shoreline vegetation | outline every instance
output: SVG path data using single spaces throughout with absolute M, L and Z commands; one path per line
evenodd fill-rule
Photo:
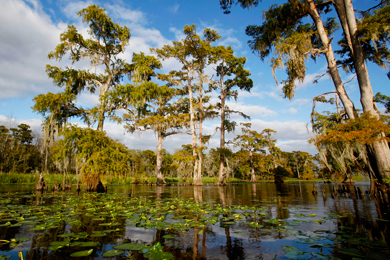
M 137 176 L 131 177 L 117 177 L 107 175 L 109 176 L 103 176 L 102 181 L 103 185 L 115 185 L 138 184 L 149 184 L 154 185 L 157 181 L 157 177 L 144 177 L 146 176 L 138 177 Z M 35 184 L 39 181 L 40 174 L 34 173 L 0 173 L 0 184 Z M 192 185 L 193 179 L 191 178 L 172 178 L 166 177 L 165 181 L 167 185 Z M 50 185 L 63 182 L 64 174 L 44 174 L 45 182 Z M 294 182 L 298 181 L 311 182 L 342 182 L 342 179 L 333 180 L 327 179 L 321 179 L 317 178 L 311 179 L 285 178 L 284 182 Z M 204 185 L 217 184 L 218 176 L 214 177 L 203 177 L 202 181 Z M 237 178 L 228 178 L 226 183 L 252 183 L 250 180 L 245 180 Z M 70 181 L 73 186 L 77 184 L 77 175 L 67 175 L 65 178 L 66 182 Z M 369 179 L 358 176 L 354 176 L 353 179 L 356 182 L 369 181 Z M 253 183 L 274 182 L 273 178 L 268 180 L 258 180 Z

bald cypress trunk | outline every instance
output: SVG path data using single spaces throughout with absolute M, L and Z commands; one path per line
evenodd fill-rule
M 199 97 L 200 101 L 199 122 L 199 145 L 198 158 L 197 163 L 198 161 L 197 171 L 195 171 L 195 175 L 194 177 L 193 184 L 199 186 L 203 185 L 202 180 L 202 171 L 203 157 L 202 150 L 203 146 L 202 133 L 203 110 L 203 105 L 202 100 L 203 96 L 202 93 L 203 89 L 200 89 L 200 92 Z
M 325 55 L 327 60 L 329 72 L 338 94 L 347 114 L 350 119 L 355 119 L 355 111 L 353 102 L 351 101 L 346 92 L 338 70 L 332 47 L 330 41 L 323 24 L 321 19 L 316 8 L 315 4 L 313 0 L 308 0 L 309 4 L 309 14 L 313 20 L 315 24 L 322 43 L 325 49 Z
M 251 149 L 249 152 L 250 156 L 250 160 L 251 174 L 251 182 L 255 182 L 257 181 L 254 168 L 253 157 L 253 152 Z
M 187 86 L 189 93 L 189 97 L 190 103 L 189 101 L 190 107 L 190 128 L 192 140 L 192 151 L 194 159 L 194 167 L 193 171 L 194 183 L 196 179 L 197 181 L 198 171 L 198 160 L 196 148 L 197 148 L 197 138 L 195 128 L 195 117 L 193 103 L 193 92 L 191 84 L 190 73 L 190 71 L 187 72 L 187 76 L 188 86 Z
M 158 140 L 157 151 L 156 170 L 157 180 L 156 184 L 158 185 L 162 185 L 166 183 L 164 179 L 164 177 L 162 171 L 161 172 L 162 166 L 162 149 L 163 137 L 161 132 L 158 132 Z
M 220 149 L 219 166 L 218 179 L 216 185 L 225 185 L 226 183 L 226 175 L 224 167 L 224 159 L 225 139 L 225 128 L 224 124 L 225 118 L 225 90 L 223 81 L 223 77 L 222 76 L 220 80 L 221 90 L 221 116 L 220 137 Z
M 357 35 L 357 24 L 352 2 L 351 0 L 344 0 L 345 13 L 348 27 L 345 27 L 346 33 L 351 39 L 349 41 L 353 45 L 351 50 L 360 91 L 361 99 L 360 99 L 364 112 L 368 113 L 379 120 L 380 116 L 375 104 L 373 92 L 366 64 L 365 63 L 363 49 Z M 390 150 L 387 141 L 381 140 L 373 143 L 368 151 L 374 155 L 374 159 L 370 162 L 376 165 L 372 168 L 374 169 L 375 176 L 381 183 L 383 178 L 390 178 Z

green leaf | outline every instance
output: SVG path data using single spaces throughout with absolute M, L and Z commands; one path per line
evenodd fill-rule
M 69 237 L 75 235 L 74 233 L 64 233 L 66 234 L 56 235 L 59 237 L 63 237 L 61 238 L 65 237 Z
M 144 244 L 132 243 L 124 243 L 126 244 L 122 244 L 112 247 L 116 249 L 127 250 L 140 250 L 148 246 Z
M 73 257 L 78 257 L 89 256 L 93 251 L 93 249 L 89 249 L 91 250 L 85 250 L 76 252 L 71 254 L 70 256 Z
M 293 246 L 289 246 L 283 245 L 282 248 L 285 252 L 294 251 L 299 251 L 299 249 Z
M 110 257 L 120 255 L 124 253 L 124 251 L 122 250 L 108 250 L 110 251 L 106 251 L 105 254 L 104 252 L 102 256 L 105 257 Z
M 100 243 L 98 242 L 93 241 L 90 241 L 86 242 L 74 242 L 69 245 L 73 246 L 86 247 L 94 247 L 100 245 Z
M 172 234 L 168 235 L 164 235 L 163 238 L 168 239 L 172 239 L 176 237 L 176 235 Z
M 107 233 L 105 233 L 101 231 L 93 231 L 91 235 L 89 236 L 92 237 L 100 237 L 107 236 Z
M 26 237 L 18 237 L 20 238 L 16 238 L 16 242 L 19 243 L 23 242 L 30 241 L 30 238 Z
M 321 253 L 314 252 L 310 253 L 315 257 L 322 260 L 327 260 L 332 258 L 330 256 L 325 254 L 326 253 Z
M 306 252 L 298 251 L 290 251 L 286 252 L 286 257 L 287 257 L 291 259 L 306 259 L 311 258 L 311 254 Z

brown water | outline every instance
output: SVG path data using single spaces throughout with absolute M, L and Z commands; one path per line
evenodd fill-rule
M 366 195 L 358 199 L 354 192 L 331 198 L 332 184 L 298 182 L 282 184 L 267 183 L 247 184 L 231 184 L 225 187 L 206 186 L 200 187 L 182 186 L 116 185 L 109 186 L 107 194 L 93 196 L 78 194 L 74 191 L 67 193 L 47 193 L 42 195 L 30 193 L 32 186 L 9 185 L 1 185 L 0 190 L 2 194 L 0 206 L 0 240 L 9 240 L 24 237 L 31 239 L 13 247 L 9 244 L 0 245 L 0 255 L 7 255 L 14 259 L 18 259 L 17 254 L 21 250 L 25 259 L 69 259 L 72 252 L 93 248 L 93 253 L 82 259 L 110 259 L 102 257 L 103 253 L 122 243 L 137 243 L 151 246 L 160 241 L 163 251 L 170 253 L 177 259 L 390 259 L 390 219 L 388 207 L 379 205 L 375 200 Z M 133 210 L 134 216 L 117 217 L 118 226 L 103 227 L 98 220 L 93 220 L 100 213 L 88 211 L 88 206 L 84 205 L 78 207 L 70 203 L 74 200 L 81 204 L 91 199 L 91 208 L 97 207 L 108 214 L 102 216 L 106 222 L 110 220 L 109 214 L 127 212 L 126 208 Z M 74 242 L 98 241 L 99 246 L 82 248 L 77 246 L 68 246 L 55 250 L 50 250 L 50 242 L 67 240 Z M 132 250 L 110 258 L 113 259 L 148 259 L 139 250 Z M 55 214 L 67 216 L 52 227 L 42 227 L 44 221 L 49 222 L 53 220 L 42 217 Z M 165 215 L 165 224 L 160 226 L 146 226 L 147 218 L 153 219 Z M 159 211 L 155 216 L 151 212 L 166 205 L 176 205 L 172 211 L 168 206 L 164 215 Z M 85 233 L 85 237 L 74 237 L 70 239 L 58 235 L 70 233 Z M 175 229 L 167 225 L 179 222 L 187 225 L 186 229 Z M 369 183 L 358 183 L 354 185 L 364 191 L 369 190 Z M 103 237 L 91 237 L 92 233 L 110 231 Z M 190 211 L 179 212 L 180 207 L 177 201 L 181 201 L 182 207 L 189 206 Z M 299 249 L 300 254 L 290 254 L 288 247 Z M 115 205 L 115 210 L 107 210 L 107 204 Z M 146 215 L 146 220 L 137 220 L 142 214 Z M 312 192 L 314 188 L 320 191 L 315 197 Z M 43 221 L 37 221 L 37 217 L 40 211 Z M 218 221 L 214 223 L 206 222 L 212 218 Z M 34 220 L 32 224 L 26 221 L 28 218 Z M 172 239 L 165 235 L 176 235 Z M 101 205 L 93 206 L 100 201 Z M 25 220 L 19 220 L 23 215 Z

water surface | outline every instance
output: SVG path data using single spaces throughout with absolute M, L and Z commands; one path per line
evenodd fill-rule
M 351 193 L 330 197 L 335 184 L 297 182 L 283 184 L 267 183 L 245 184 L 231 184 L 225 187 L 205 186 L 201 187 L 185 186 L 125 185 L 110 185 L 106 194 L 67 192 L 37 194 L 30 192 L 33 186 L 0 185 L 0 240 L 11 241 L 0 244 L 0 255 L 18 259 L 17 252 L 22 252 L 25 259 L 69 259 L 72 253 L 94 249 L 91 254 L 82 259 L 110 259 L 102 256 L 108 252 L 119 254 L 110 258 L 112 259 L 297 259 L 389 259 L 390 226 L 388 208 L 380 205 L 375 199 L 367 195 L 357 199 L 354 188 L 350 188 Z M 369 183 L 358 183 L 354 185 L 363 191 L 369 190 Z M 129 249 L 121 251 L 113 247 L 125 244 L 131 244 Z M 313 195 L 313 189 L 318 191 L 317 196 Z M 139 248 L 135 248 L 133 244 L 138 244 Z

